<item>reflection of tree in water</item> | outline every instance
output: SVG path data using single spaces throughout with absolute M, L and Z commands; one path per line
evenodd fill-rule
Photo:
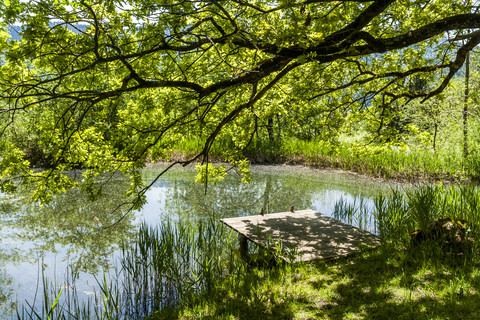
M 116 250 L 122 241 L 131 239 L 134 235 L 134 228 L 132 224 L 133 212 L 116 224 L 125 213 L 127 206 L 115 211 L 119 203 L 124 203 L 124 192 L 128 187 L 127 180 L 117 179 L 104 187 L 104 195 L 94 201 L 89 201 L 86 196 L 77 188 L 55 196 L 53 200 L 47 204 L 32 203 L 29 197 L 24 194 L 17 194 L 17 201 L 4 202 L 0 207 L 0 235 L 5 235 L 17 243 L 19 250 L 4 254 L 0 252 L 1 260 L 22 261 L 44 255 L 49 252 L 56 254 L 61 246 L 66 254 L 65 259 L 69 261 L 73 270 L 92 272 L 97 271 L 99 267 L 105 265 L 109 256 Z
M 220 218 L 258 214 L 263 206 L 267 213 L 287 211 L 293 203 L 297 208 L 306 208 L 311 206 L 311 188 L 300 188 L 294 179 L 266 174 L 255 174 L 250 184 L 243 184 L 240 177 L 230 176 L 224 182 L 209 185 L 205 195 L 205 185 L 183 180 L 172 182 L 172 188 L 167 189 L 165 213 L 166 216 L 178 216 L 182 218 L 195 219 L 199 217 L 212 217 Z
M 11 313 L 15 310 L 16 304 L 11 301 L 14 301 L 15 293 L 13 287 L 13 278 L 4 271 L 0 271 L 0 305 L 1 309 Z M 4 270 L 5 262 L 0 260 L 0 270 Z M 0 252 L 0 259 L 4 257 L 1 250 Z M 0 315 L 1 317 L 1 312 Z
M 158 180 L 154 187 L 162 195 L 165 202 L 162 212 L 163 217 L 179 217 L 183 220 L 195 220 L 199 217 L 211 217 L 220 218 L 258 214 L 262 207 L 269 213 L 288 211 L 291 205 L 295 205 L 297 210 L 313 208 L 318 205 L 333 206 L 334 198 L 342 195 L 348 197 L 371 197 L 385 187 L 373 181 L 335 172 L 328 173 L 309 170 L 284 169 L 276 167 L 252 167 L 252 181 L 249 185 L 242 183 L 240 177 L 233 174 L 229 175 L 226 180 L 215 184 L 209 184 L 206 192 L 203 184 L 193 182 L 195 178 L 195 170 L 191 168 L 174 168 L 165 176 Z M 155 167 L 152 167 L 150 173 L 151 177 L 155 177 Z M 156 169 L 158 174 L 161 167 Z M 163 204 L 159 204 L 161 208 Z
M 24 260 L 24 254 L 16 247 L 11 247 L 12 240 L 8 238 L 4 237 L 5 232 L 1 229 L 6 225 L 5 221 L 9 221 L 13 219 L 7 215 L 11 215 L 18 210 L 21 206 L 18 201 L 14 201 L 0 193 L 0 271 L 0 319 L 4 311 L 7 314 L 13 314 L 16 307 L 15 299 L 14 278 L 6 272 L 6 266 L 13 262 Z

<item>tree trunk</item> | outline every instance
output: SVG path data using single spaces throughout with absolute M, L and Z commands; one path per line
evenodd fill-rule
M 470 58 L 469 57 L 470 55 L 468 51 L 466 58 L 466 62 L 465 83 L 464 108 L 463 109 L 463 155 L 465 159 L 468 155 L 468 132 L 467 119 L 469 92 L 469 83 L 470 69 L 469 62 Z
M 273 117 L 269 117 L 267 120 L 267 126 L 266 126 L 269 138 L 269 139 L 272 143 L 274 140 L 273 120 Z

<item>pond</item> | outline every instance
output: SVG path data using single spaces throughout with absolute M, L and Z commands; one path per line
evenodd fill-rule
M 141 210 L 128 213 L 125 207 L 118 207 L 124 200 L 123 192 L 128 188 L 128 182 L 120 176 L 103 186 L 104 196 L 92 202 L 76 189 L 56 196 L 51 203 L 43 205 L 31 203 L 26 195 L 3 196 L 0 205 L 0 319 L 13 317 L 17 307 L 25 303 L 40 304 L 43 291 L 42 277 L 60 286 L 64 283 L 74 283 L 80 297 L 91 296 L 98 292 L 97 277 L 101 278 L 102 272 L 113 265 L 121 243 L 132 240 L 140 224 L 158 225 L 167 219 L 186 223 L 213 217 L 215 219 L 256 214 L 264 207 L 267 213 L 286 211 L 293 205 L 298 209 L 312 209 L 375 233 L 373 217 L 359 213 L 341 217 L 335 214 L 335 205 L 341 202 L 353 203 L 360 202 L 365 206 L 372 205 L 373 196 L 389 189 L 391 185 L 343 172 L 330 170 L 325 171 L 296 166 L 252 166 L 252 180 L 250 184 L 243 184 L 239 175 L 232 171 L 225 180 L 214 185 L 210 184 L 206 190 L 203 184 L 195 183 L 196 170 L 192 167 L 175 167 L 160 178 L 146 194 L 147 201 Z M 150 182 L 166 166 L 152 165 L 143 170 L 143 178 Z M 77 279 L 64 279 L 73 273 Z

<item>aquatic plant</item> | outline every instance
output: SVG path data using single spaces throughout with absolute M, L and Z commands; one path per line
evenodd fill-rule
M 70 275 L 61 286 L 56 280 L 51 285 L 43 275 L 43 303 L 27 302 L 17 310 L 17 319 L 142 319 L 153 311 L 175 306 L 188 296 L 202 292 L 207 292 L 213 288 L 217 280 L 222 276 L 242 271 L 246 265 L 236 257 L 236 236 L 217 221 L 206 219 L 194 224 L 166 220 L 163 224 L 156 226 L 143 225 L 139 228 L 137 238 L 131 243 L 124 242 L 118 264 L 111 270 L 105 270 L 103 276 L 97 279 L 98 289 L 93 299 L 82 298 L 75 288 L 75 274 L 66 272 Z
M 360 201 L 347 204 L 345 200 L 339 201 L 335 206 L 334 216 L 359 220 L 368 218 L 369 214 L 373 213 L 375 225 L 375 231 L 382 239 L 383 243 L 390 243 L 396 246 L 409 246 L 411 233 L 417 230 L 426 231 L 433 222 L 440 219 L 450 219 L 454 221 L 466 221 L 466 236 L 474 240 L 475 246 L 479 246 L 480 232 L 480 188 L 471 184 L 459 186 L 451 185 L 436 184 L 432 185 L 420 185 L 408 188 L 392 188 L 388 194 L 379 194 L 374 199 L 374 208 L 369 208 L 369 203 Z

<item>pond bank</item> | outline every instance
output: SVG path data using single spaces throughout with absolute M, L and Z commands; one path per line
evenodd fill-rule
M 436 153 L 421 147 L 411 149 L 406 146 L 384 145 L 368 145 L 342 142 L 334 144 L 325 141 L 285 139 L 287 140 L 279 142 L 255 141 L 245 149 L 240 151 L 241 157 L 248 159 L 253 164 L 275 164 L 304 165 L 317 168 L 336 168 L 364 174 L 377 178 L 409 183 L 420 182 L 457 182 L 462 183 L 480 180 L 480 159 L 473 153 L 466 158 L 454 153 Z M 171 150 L 169 155 L 171 161 L 183 161 L 191 159 L 201 151 L 198 141 L 189 140 L 183 142 L 177 149 Z M 211 161 L 225 161 L 224 150 L 232 150 L 236 148 L 228 142 L 220 142 L 213 146 L 209 155 Z
M 360 167 L 346 168 L 326 163 L 319 164 L 310 162 L 306 159 L 296 159 L 287 161 L 275 162 L 251 162 L 250 166 L 255 166 L 269 168 L 286 168 L 286 170 L 301 170 L 306 169 L 311 170 L 313 169 L 319 172 L 331 173 L 348 174 L 355 177 L 381 183 L 394 183 L 411 185 L 412 184 L 441 183 L 449 184 L 456 183 L 461 184 L 476 183 L 476 180 L 469 178 L 459 178 L 448 176 L 440 177 L 436 175 L 427 177 L 423 174 L 406 176 L 400 173 L 396 174 L 386 175 L 375 174 L 365 170 Z M 183 157 L 179 156 L 173 157 L 168 161 L 147 162 L 147 166 L 166 165 L 176 162 L 180 163 L 192 158 L 186 155 Z M 214 165 L 224 165 L 229 166 L 230 164 L 226 162 L 222 158 L 212 157 L 209 161 Z M 202 161 L 196 161 L 191 165 L 200 164 Z
M 187 299 L 176 308 L 169 308 L 154 313 L 149 319 L 314 319 L 478 319 L 480 315 L 480 258 L 479 254 L 480 214 L 479 189 L 471 186 L 456 187 L 424 186 L 413 190 L 407 195 L 403 193 L 394 193 L 386 197 L 377 197 L 375 201 L 375 215 L 382 239 L 382 246 L 371 250 L 364 250 L 357 255 L 332 261 L 281 265 L 275 268 L 250 268 L 239 274 L 229 275 L 219 279 L 211 291 Z M 451 246 L 441 239 L 413 245 L 410 240 L 410 232 L 443 215 L 469 221 L 468 237 L 474 240 L 471 246 Z M 341 206 L 336 209 L 337 215 L 343 216 L 364 211 L 362 204 Z

